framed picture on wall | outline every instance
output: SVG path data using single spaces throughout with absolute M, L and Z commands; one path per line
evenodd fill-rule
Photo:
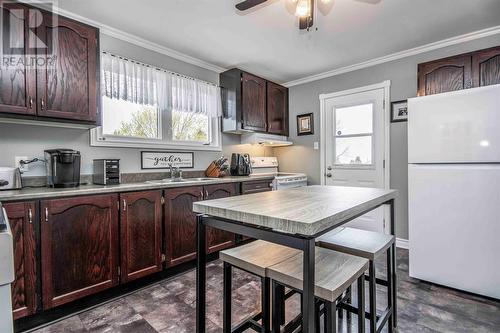
M 313 113 L 307 113 L 309 114 L 305 114 L 297 115 L 297 135 L 309 135 L 314 134 L 314 124 Z
M 400 101 L 396 101 L 391 103 L 391 122 L 402 122 L 407 121 L 408 117 L 408 105 L 407 100 L 402 100 Z

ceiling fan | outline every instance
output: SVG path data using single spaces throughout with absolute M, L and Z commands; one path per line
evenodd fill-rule
M 312 28 L 313 24 L 314 7 L 315 1 L 313 0 L 292 0 L 292 2 L 297 3 L 296 7 L 295 14 L 299 19 L 299 29 L 302 30 Z M 268 0 L 246 0 L 234 5 L 238 10 L 243 11 L 247 10 L 263 3 Z

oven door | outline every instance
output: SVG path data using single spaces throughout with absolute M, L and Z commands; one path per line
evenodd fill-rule
M 280 179 L 275 179 L 273 182 L 273 190 L 280 190 L 290 188 L 294 188 L 298 187 L 307 186 L 307 178 L 305 177 L 296 177 L 298 178 L 294 178 L 286 179 L 288 178 Z

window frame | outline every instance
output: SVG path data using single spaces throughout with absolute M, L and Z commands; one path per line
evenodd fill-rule
M 362 103 L 349 104 L 338 106 L 333 108 L 333 122 L 334 126 L 333 133 L 333 142 L 335 161 L 332 166 L 333 168 L 342 169 L 377 169 L 374 161 L 375 157 L 375 123 L 376 119 L 374 110 L 376 101 L 370 100 Z M 336 121 L 337 119 L 337 109 L 348 108 L 357 106 L 366 105 L 371 103 L 372 109 L 372 129 L 371 133 L 361 133 L 341 135 L 337 135 Z M 354 137 L 371 137 L 371 164 L 348 164 L 336 163 L 336 159 L 337 153 L 336 149 L 337 145 L 337 138 L 350 138 Z
M 170 126 L 171 122 L 171 110 L 159 110 L 159 122 L 160 138 L 156 139 L 125 136 L 121 136 L 103 133 L 102 125 L 90 130 L 90 146 L 104 147 L 158 149 L 183 150 L 216 151 L 222 151 L 222 136 L 220 122 L 220 117 L 209 119 L 208 133 L 210 142 L 205 143 L 194 141 L 183 141 L 173 140 Z M 104 110 L 102 109 L 103 105 L 101 96 L 101 122 Z

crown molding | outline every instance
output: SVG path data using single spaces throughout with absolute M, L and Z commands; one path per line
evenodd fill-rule
M 85 17 L 63 9 L 57 6 L 57 1 L 53 3 L 52 10 L 57 14 L 94 26 L 100 29 L 100 33 L 107 35 L 144 48 L 170 57 L 214 72 L 220 73 L 226 70 L 226 69 L 197 58 L 188 55 L 135 35 L 123 31 L 94 20 Z M 38 5 L 42 8 L 44 7 L 44 3 L 38 0 L 19 0 L 22 2 L 33 5 Z
M 311 82 L 330 77 L 366 68 L 385 63 L 404 58 L 424 53 L 438 49 L 478 39 L 498 34 L 500 34 L 500 26 L 493 27 L 473 32 L 435 42 L 414 48 L 402 51 L 381 57 L 373 59 L 352 65 L 347 66 L 321 73 L 304 77 L 299 79 L 287 82 L 282 85 L 289 87 Z

